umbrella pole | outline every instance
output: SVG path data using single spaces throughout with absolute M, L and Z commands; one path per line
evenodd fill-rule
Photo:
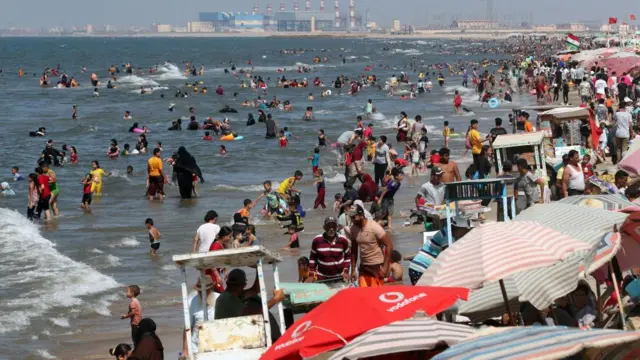
M 509 315 L 510 322 L 512 326 L 517 326 L 517 324 L 514 317 L 510 307 L 506 290 L 503 279 L 500 279 L 499 282 L 503 298 L 507 312 Z
M 596 307 L 597 305 L 596 314 L 596 320 L 599 324 L 602 320 L 602 297 L 600 285 L 600 282 L 596 280 L 596 290 L 597 300 Z
M 621 296 L 618 285 L 617 277 L 613 268 L 613 266 L 611 262 L 609 262 L 609 269 L 611 273 L 612 278 L 615 292 L 617 296 L 617 300 L 620 312 L 620 316 L 623 330 L 626 330 L 626 324 L 624 316 L 624 308 L 623 308 Z

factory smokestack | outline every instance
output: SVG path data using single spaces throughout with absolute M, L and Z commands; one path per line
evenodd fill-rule
M 293 4 L 293 11 L 296 12 L 299 10 L 299 5 L 297 1 L 296 0 Z
M 323 12 L 325 11 L 325 2 L 324 0 L 320 0 L 320 11 Z
M 340 15 L 339 4 L 339 0 L 335 0 L 335 25 L 338 29 L 340 26 Z
M 281 12 L 285 11 L 285 3 L 280 3 L 280 10 Z
M 356 19 L 355 18 L 355 0 L 350 0 L 349 17 L 350 15 L 350 28 L 355 28 Z
M 266 13 L 269 17 L 270 16 L 272 15 L 272 8 L 271 4 L 267 4 L 266 9 Z
M 311 2 L 310 0 L 306 0 L 305 5 L 305 11 L 309 12 L 310 10 L 311 12 Z

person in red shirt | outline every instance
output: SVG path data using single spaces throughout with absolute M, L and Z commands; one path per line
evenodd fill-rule
M 217 251 L 226 249 L 228 247 L 231 240 L 233 231 L 229 226 L 222 226 L 214 242 L 210 245 L 209 251 Z M 214 291 L 218 293 L 224 292 L 224 288 L 222 278 L 223 278 L 224 268 L 215 268 L 213 269 L 206 269 L 205 274 L 209 276 L 213 279 L 214 283 Z
M 366 140 L 369 139 L 370 136 L 373 136 L 373 126 L 375 126 L 371 123 L 369 123 L 367 127 L 367 128 L 364 129 L 364 134 L 363 138 Z
M 456 89 L 455 93 L 453 105 L 454 105 L 454 109 L 456 113 L 459 113 L 462 103 L 462 99 L 457 90 Z
M 210 132 L 209 131 L 205 131 L 205 133 L 202 139 L 206 141 L 213 141 L 213 139 L 210 135 Z
M 45 212 L 45 220 L 50 219 L 51 216 L 50 211 L 50 205 L 51 193 L 49 187 L 49 176 L 44 174 L 42 168 L 38 167 L 36 171 L 38 175 L 37 178 L 37 186 L 40 197 L 38 203 L 36 211 L 38 219 L 43 211 Z
M 583 156 L 582 162 L 582 166 L 585 178 L 588 178 L 594 175 L 593 171 L 593 167 L 590 163 L 590 155 L 587 154 Z

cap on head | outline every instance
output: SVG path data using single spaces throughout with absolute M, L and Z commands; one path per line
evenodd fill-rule
M 227 285 L 245 285 L 247 280 L 246 279 L 246 273 L 241 269 L 234 269 L 229 272 L 229 273 L 227 281 L 226 280 Z
M 431 175 L 441 175 L 443 174 L 443 170 L 439 167 L 438 166 L 434 166 L 431 170 Z
M 326 217 L 324 221 L 324 225 L 327 225 L 332 223 L 337 225 L 338 222 L 337 221 L 336 217 L 330 216 L 328 217 Z

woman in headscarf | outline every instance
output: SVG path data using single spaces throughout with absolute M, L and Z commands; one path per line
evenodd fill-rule
M 156 324 L 150 317 L 140 320 L 138 332 L 135 339 L 134 350 L 132 357 L 141 360 L 164 360 L 164 353 L 163 355 L 164 348 L 162 342 L 156 334 Z
M 193 191 L 193 177 L 197 176 L 203 184 L 204 180 L 201 171 L 193 157 L 182 145 L 178 150 L 177 157 L 173 166 L 173 170 L 176 175 L 180 193 L 182 199 L 187 199 L 191 198 Z
M 371 176 L 366 172 L 363 176 L 363 181 L 362 185 L 358 188 L 358 198 L 363 202 L 369 202 L 374 201 L 377 192 L 377 188 L 376 184 Z
M 254 118 L 253 114 L 250 113 L 249 112 L 247 121 L 246 126 L 251 126 L 255 124 L 256 122 Z

